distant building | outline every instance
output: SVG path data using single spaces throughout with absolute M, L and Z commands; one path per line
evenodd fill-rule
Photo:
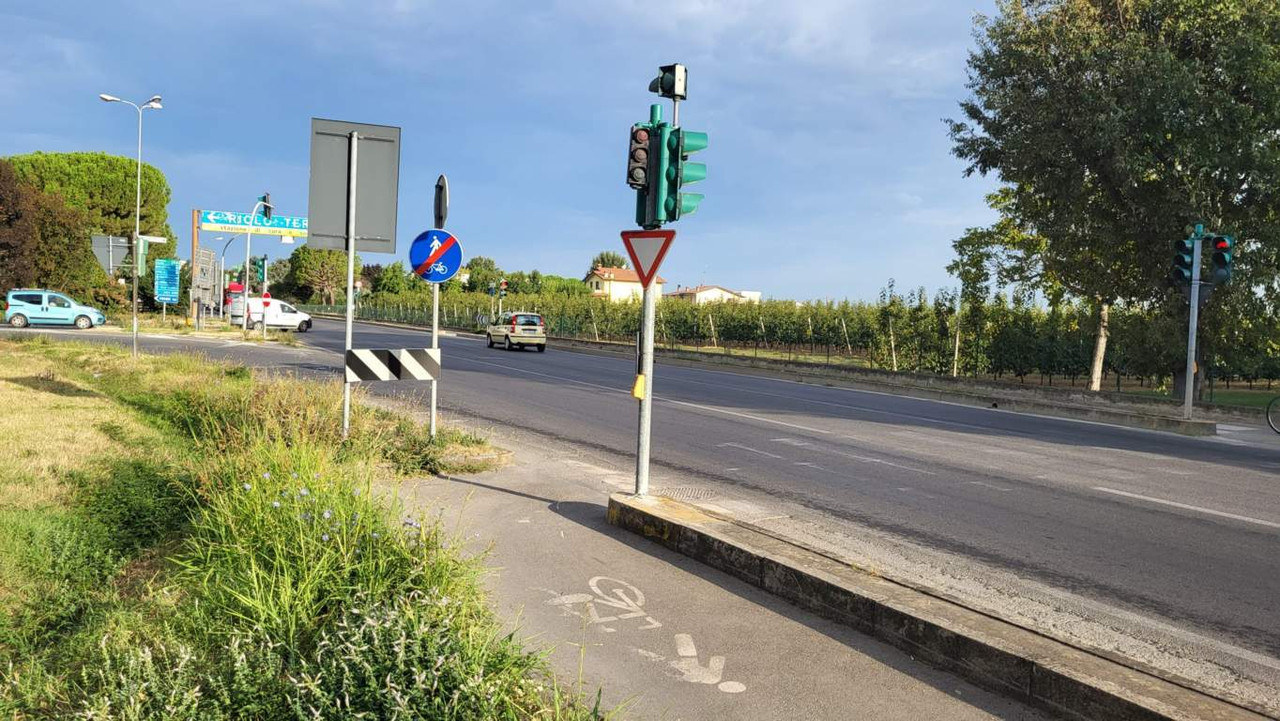
M 715 285 L 702 285 L 694 287 L 677 287 L 676 291 L 666 294 L 667 298 L 686 300 L 698 304 L 726 301 L 735 302 L 760 302 L 762 294 L 758 291 L 736 291 Z
M 458 270 L 454 277 L 460 285 L 466 285 L 470 279 L 471 271 L 465 267 Z
M 606 267 L 595 267 L 583 280 L 590 289 L 593 297 L 602 297 L 614 301 L 623 301 L 643 296 L 643 289 L 638 274 L 634 271 L 629 269 Z M 656 292 L 661 296 L 665 280 L 659 276 L 653 280 Z

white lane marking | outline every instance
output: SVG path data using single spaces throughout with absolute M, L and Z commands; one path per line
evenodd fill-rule
M 1011 492 L 1013 489 L 998 486 L 980 481 L 968 481 L 967 485 L 975 485 L 983 487 L 1002 492 Z
M 717 447 L 723 447 L 734 448 L 747 451 L 775 459 L 783 458 L 782 456 L 757 449 L 734 442 L 720 443 Z
M 807 447 L 812 445 L 811 443 L 797 439 L 784 437 L 782 438 L 774 438 L 770 440 L 773 442 L 780 443 L 796 447 Z
M 864 456 L 834 449 L 824 448 L 819 447 L 821 450 L 845 457 L 869 463 L 874 463 L 914 472 L 926 475 L 938 475 L 933 472 L 903 465 L 877 458 Z
M 1163 499 L 1118 490 L 1105 487 L 1095 486 L 1093 490 L 1182 509 L 1259 525 L 1271 528 L 1280 529 L 1280 523 L 1273 522 L 1241 515 L 1220 511 Z

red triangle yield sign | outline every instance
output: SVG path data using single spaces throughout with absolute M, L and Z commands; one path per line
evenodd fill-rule
M 647 288 L 655 277 L 675 235 L 675 230 L 634 230 L 621 232 L 622 239 L 643 287 Z

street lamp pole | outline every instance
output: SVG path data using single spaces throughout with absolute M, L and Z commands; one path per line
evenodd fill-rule
M 242 332 L 248 333 L 249 304 L 249 290 L 251 279 L 250 272 L 252 232 L 253 222 L 260 209 L 269 205 L 263 200 L 258 200 L 249 216 L 246 232 L 246 257 L 244 269 L 244 288 L 242 320 Z M 264 306 L 263 323 L 265 336 L 266 315 Z M 265 275 L 265 264 L 264 266 L 264 277 Z
M 225 314 L 223 301 L 225 300 L 227 288 L 225 274 L 225 255 L 230 245 L 239 234 L 227 238 L 220 255 L 219 264 L 219 318 L 223 319 Z M 220 237 L 218 240 L 224 239 Z
M 142 131 L 143 119 L 142 111 L 146 109 L 162 109 L 160 94 L 152 96 L 149 101 L 141 106 L 126 100 L 100 93 L 99 98 L 105 102 L 118 102 L 126 104 L 134 108 L 138 115 L 137 156 L 135 210 L 135 228 L 132 251 L 134 264 L 132 288 L 132 355 L 135 359 L 138 355 L 138 332 L 139 328 L 138 313 L 138 287 L 141 270 L 140 206 L 141 202 Z

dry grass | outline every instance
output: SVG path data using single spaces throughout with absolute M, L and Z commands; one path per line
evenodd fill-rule
M 129 439 L 156 433 L 117 405 L 99 394 L 55 373 L 50 362 L 18 351 L 12 345 L 0 345 L 0 426 L 4 431 L 8 462 L 0 464 L 0 508 L 26 510 L 57 504 L 63 491 L 63 478 L 67 472 L 79 470 L 112 454 L 121 454 Z

